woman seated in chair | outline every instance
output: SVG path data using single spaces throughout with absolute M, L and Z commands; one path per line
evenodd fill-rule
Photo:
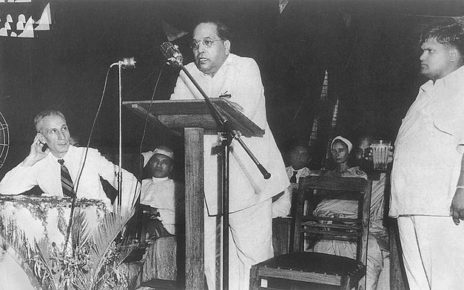
M 371 210 L 369 232 L 367 266 L 366 276 L 367 278 L 367 290 L 384 289 L 389 289 L 389 262 L 388 257 L 383 257 L 388 255 L 386 243 L 388 240 L 385 229 L 383 226 L 383 199 L 385 179 L 373 183 L 371 203 Z M 351 142 L 343 137 L 339 136 L 334 138 L 331 144 L 331 155 L 336 165 L 335 169 L 329 171 L 324 174 L 339 177 L 358 177 L 367 179 L 367 174 L 357 167 L 349 167 L 349 155 L 353 146 Z M 356 200 L 342 199 L 327 199 L 321 201 L 316 207 L 314 211 L 314 215 L 319 216 L 326 216 L 346 218 L 357 218 L 358 204 Z M 356 255 L 356 244 L 351 242 L 332 240 L 321 240 L 315 243 L 312 251 L 339 255 L 354 258 Z M 386 272 L 381 275 L 382 269 L 386 269 Z M 380 282 L 379 277 L 382 277 Z

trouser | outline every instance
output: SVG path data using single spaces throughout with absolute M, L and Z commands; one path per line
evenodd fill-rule
M 271 198 L 248 208 L 237 212 L 229 214 L 229 290 L 244 290 L 249 288 L 249 278 L 251 266 L 255 264 L 273 257 L 272 238 Z M 204 227 L 205 231 L 204 240 L 204 252 L 205 274 L 209 290 L 222 289 L 222 265 L 220 257 L 222 246 L 220 241 L 220 237 L 222 232 L 219 218 L 215 216 L 208 216 L 205 208 L 205 217 Z
M 437 290 L 446 289 L 448 290 L 464 288 L 464 224 L 455 225 L 451 217 L 427 216 L 400 216 L 398 219 L 399 234 L 403 255 L 404 264 L 408 280 L 409 286 L 411 290 L 424 290 L 428 289 Z

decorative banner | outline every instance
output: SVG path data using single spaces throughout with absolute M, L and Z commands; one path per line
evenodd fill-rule
M 325 73 L 322 87 L 320 99 L 322 101 L 327 101 L 328 99 L 328 72 L 329 71 L 325 70 Z
M 329 137 L 326 151 L 326 155 L 325 159 L 328 160 L 330 159 L 331 151 L 331 144 L 334 137 L 335 129 L 336 129 L 338 114 L 339 100 L 337 97 L 333 110 Z
M 43 3 L 40 1 L 31 2 L 31 0 L 0 0 L 0 36 L 7 37 L 30 38 L 34 38 L 34 37 L 38 31 L 49 31 L 52 23 L 50 9 L 50 3 Z
M 29 3 L 32 1 L 30 0 L 10 0 L 4 1 L 6 0 L 0 0 L 0 3 L 6 3 L 4 2 L 11 3 Z
M 288 4 L 289 0 L 279 0 L 279 11 L 281 15 L 282 13 Z
M 311 148 L 315 145 L 318 138 L 319 126 L 320 118 L 321 118 L 320 114 L 316 113 L 314 117 L 313 124 L 309 140 L 309 147 Z M 325 74 L 323 82 L 322 87 L 320 98 L 320 104 L 325 103 L 328 99 L 328 72 L 329 71 L 325 70 Z

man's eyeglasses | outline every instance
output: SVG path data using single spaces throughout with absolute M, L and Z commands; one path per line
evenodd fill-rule
M 204 38 L 206 39 L 198 40 L 192 40 L 191 45 L 190 45 L 192 49 L 196 50 L 199 48 L 200 44 L 202 44 L 207 48 L 211 48 L 214 43 L 214 42 L 221 41 L 223 40 L 221 39 L 214 39 Z

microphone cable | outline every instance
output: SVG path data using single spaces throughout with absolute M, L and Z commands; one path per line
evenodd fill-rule
M 140 181 L 140 188 L 142 185 L 144 162 L 142 154 L 142 149 L 147 129 L 148 120 L 149 116 L 154 100 L 154 99 L 158 86 L 160 80 L 165 67 L 166 66 L 162 65 L 157 78 L 150 101 L 150 103 L 145 117 L 143 130 L 139 145 L 138 152 L 138 167 L 137 169 L 139 174 L 138 178 Z M 136 226 L 137 226 L 136 233 L 136 237 L 141 239 L 142 229 L 140 221 L 142 217 L 143 212 L 137 210 L 140 203 L 142 193 L 140 189 L 140 194 L 136 200 L 134 204 L 134 208 L 136 208 L 135 216 L 136 215 L 135 219 L 139 221 Z M 136 196 L 137 192 L 137 187 L 133 195 Z
M 147 111 L 147 112 L 145 116 L 144 125 L 141 138 L 139 145 L 139 151 L 138 149 L 139 157 L 142 153 L 142 149 L 146 133 L 149 115 L 154 102 L 154 98 L 157 90 L 160 79 L 164 70 L 165 65 L 162 65 L 157 78 L 150 101 Z M 140 158 L 139 159 L 139 168 L 142 168 L 142 175 L 143 175 L 143 166 L 142 166 Z M 140 176 L 140 180 L 144 176 Z
M 76 192 L 79 185 L 80 180 L 82 172 L 86 162 L 89 148 L 90 144 L 98 117 L 101 111 L 102 106 L 107 87 L 107 84 L 110 71 L 112 67 L 110 66 L 107 71 L 106 74 L 103 88 L 99 104 L 96 111 L 91 128 L 86 146 L 83 163 L 79 172 L 79 173 L 76 184 Z
M 75 190 L 75 194 L 72 199 L 71 208 L 68 225 L 67 227 L 64 247 L 63 250 L 63 258 L 66 254 L 67 243 L 68 244 L 72 226 L 73 224 L 73 216 L 77 197 L 77 193 L 81 176 L 87 159 L 88 152 L 90 145 L 90 143 L 98 116 L 101 110 L 101 109 L 105 94 L 110 70 L 111 70 L 112 66 L 110 66 L 107 71 L 106 74 L 102 93 L 98 107 L 92 124 L 87 143 L 85 150 L 83 162 L 78 172 L 78 176 L 76 180 Z

